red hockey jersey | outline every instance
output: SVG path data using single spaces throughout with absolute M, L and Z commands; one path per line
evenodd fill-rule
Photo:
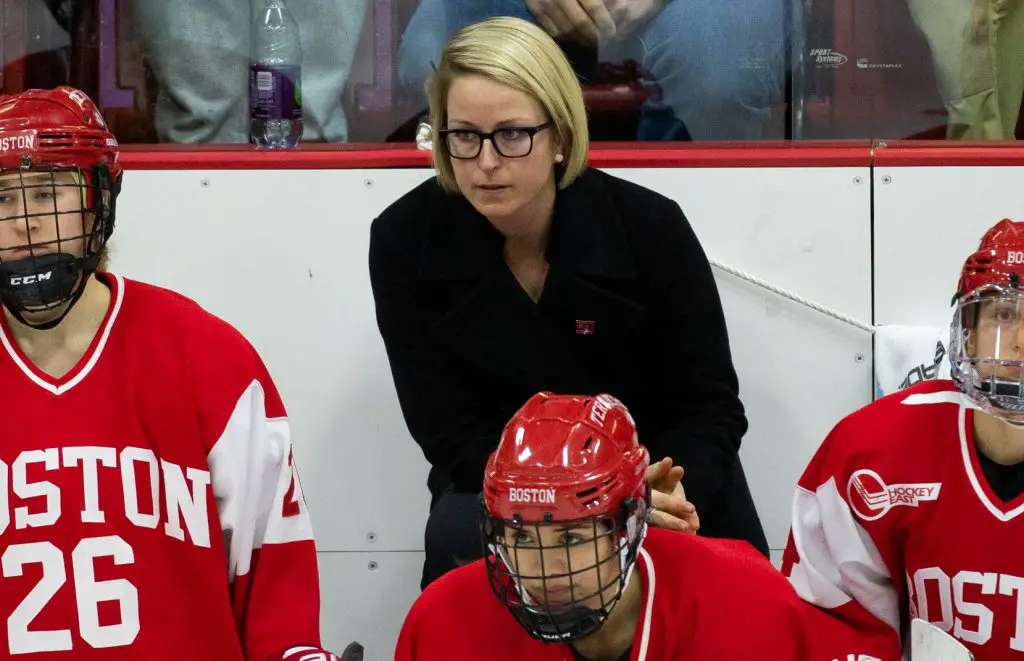
M 899 658 L 900 641 L 914 616 L 930 621 L 962 641 L 980 661 L 1001 661 L 1022 658 L 1024 639 L 1024 496 L 1006 504 L 993 494 L 981 470 L 973 437 L 973 406 L 949 380 L 925 382 L 876 401 L 840 422 L 821 446 L 802 477 L 794 502 L 792 528 L 783 568 L 802 597 L 842 617 L 871 637 L 885 658 Z
M 3 395 L 0 452 L 0 617 L 5 635 L 0 636 L 0 659 L 86 661 L 105 659 L 219 661 L 280 659 L 287 647 L 319 644 L 317 566 L 310 524 L 292 460 L 289 426 L 281 400 L 259 356 L 238 332 L 182 296 L 159 288 L 101 273 L 112 294 L 111 306 L 93 342 L 75 369 L 56 380 L 37 370 L 16 345 L 5 322 L 0 331 L 0 391 Z
M 779 572 L 746 542 L 711 539 L 651 528 L 641 549 L 632 580 L 640 580 L 643 590 L 642 612 L 631 650 L 630 661 L 805 661 L 833 661 L 817 651 L 821 649 L 846 649 L 858 659 L 851 630 L 800 599 Z M 548 645 L 529 636 L 491 591 L 483 560 L 453 570 L 430 585 L 413 605 L 400 632 L 395 661 L 573 661 L 569 645 Z

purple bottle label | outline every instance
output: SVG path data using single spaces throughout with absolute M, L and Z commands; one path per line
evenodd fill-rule
M 300 67 L 292 65 L 270 66 L 254 64 L 250 68 L 250 96 L 251 114 L 254 119 L 275 120 L 285 119 L 296 120 L 302 118 Z

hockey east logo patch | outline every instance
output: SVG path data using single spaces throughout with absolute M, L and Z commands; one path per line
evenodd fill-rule
M 863 469 L 854 472 L 849 479 L 847 487 L 847 500 L 852 510 L 863 520 L 870 521 L 880 519 L 895 506 L 918 507 L 920 503 L 934 501 L 938 499 L 942 483 L 924 483 L 886 484 L 879 474 L 873 470 Z

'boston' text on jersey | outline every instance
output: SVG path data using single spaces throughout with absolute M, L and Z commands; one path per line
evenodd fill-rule
M 80 446 L 27 451 L 20 453 L 10 465 L 0 459 L 0 535 L 13 525 L 16 530 L 54 525 L 63 516 L 79 517 L 83 523 L 104 523 L 116 504 L 99 502 L 99 481 L 116 481 L 121 484 L 124 517 L 137 527 L 155 529 L 163 522 L 163 531 L 170 537 L 184 541 L 186 529 L 192 544 L 210 548 L 210 526 L 206 492 L 212 480 L 208 471 L 178 465 L 158 458 L 152 450 L 128 446 L 119 452 L 110 447 Z M 63 512 L 60 487 L 44 478 L 48 473 L 65 470 L 81 471 L 84 507 L 81 512 Z

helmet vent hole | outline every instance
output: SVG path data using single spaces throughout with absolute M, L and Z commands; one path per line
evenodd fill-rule
M 586 507 L 598 504 L 607 491 L 614 487 L 616 482 L 616 476 L 609 476 L 599 484 L 593 487 L 577 492 L 576 496 L 582 505 Z

